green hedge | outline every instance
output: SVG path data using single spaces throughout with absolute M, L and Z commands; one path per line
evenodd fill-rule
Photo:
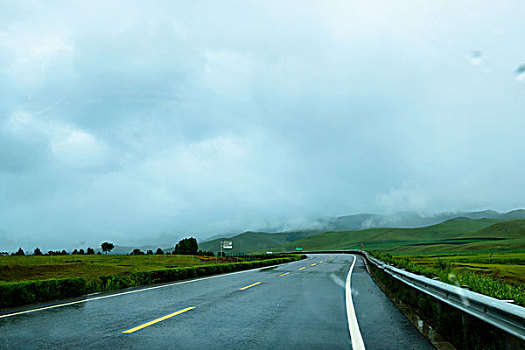
M 175 268 L 143 272 L 138 272 L 122 275 L 100 276 L 93 280 L 87 280 L 83 278 L 74 278 L 54 279 L 35 281 L 11 282 L 0 283 L 0 308 L 14 307 L 34 303 L 77 297 L 90 293 L 110 291 L 125 288 L 155 284 L 206 276 L 273 265 L 304 259 L 305 255 L 245 262 L 219 264 L 180 268 Z
M 37 281 L 28 281 L 8 283 L 0 283 L 0 307 L 11 307 L 38 302 L 75 297 L 87 293 L 87 281 L 83 278 L 66 278 L 64 279 L 53 279 Z

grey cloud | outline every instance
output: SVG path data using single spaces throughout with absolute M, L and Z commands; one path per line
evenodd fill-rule
M 519 15 L 525 10 L 521 1 L 493 4 L 404 1 L 396 5 L 380 0 L 371 3 L 335 2 L 329 8 L 320 3 L 299 1 L 200 3 L 158 2 L 153 6 L 134 1 L 125 6 L 118 2 L 25 2 L 0 4 L 0 53 L 0 187 L 0 244 L 8 249 L 39 244 L 47 248 L 70 247 L 83 243 L 94 245 L 108 238 L 121 245 L 163 242 L 190 232 L 202 239 L 220 233 L 248 230 L 287 229 L 316 225 L 317 218 L 360 212 L 390 213 L 409 210 L 423 213 L 491 208 L 502 211 L 524 206 L 523 168 L 524 86 L 512 76 L 525 54 L 517 44 L 525 27 Z

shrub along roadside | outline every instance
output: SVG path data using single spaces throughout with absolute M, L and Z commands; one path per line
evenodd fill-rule
M 100 276 L 92 280 L 88 280 L 84 278 L 71 278 L 16 282 L 0 282 L 0 308 L 14 307 L 28 304 L 76 297 L 95 292 L 103 292 L 127 288 L 174 281 L 256 268 L 290 262 L 306 258 L 304 255 L 244 262 L 205 265 L 191 267 L 167 269 L 152 271 L 131 273 L 123 275 Z

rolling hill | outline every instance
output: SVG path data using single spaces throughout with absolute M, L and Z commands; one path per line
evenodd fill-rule
M 356 231 L 334 232 L 327 232 L 299 240 L 274 250 L 289 251 L 301 246 L 304 250 L 327 249 L 358 249 L 363 242 L 365 249 L 388 251 L 397 254 L 449 253 L 454 252 L 483 251 L 498 251 L 525 250 L 525 220 L 503 221 L 499 219 L 485 219 L 475 220 L 464 218 L 456 218 L 440 224 L 419 228 L 401 229 L 397 228 L 389 229 L 371 229 Z
M 229 240 L 233 241 L 233 249 L 228 252 L 266 252 L 272 247 L 279 247 L 298 240 L 320 233 L 320 231 L 301 231 L 277 233 L 255 232 L 248 231 L 231 238 L 217 238 L 209 241 L 199 242 L 199 249 L 204 250 L 210 250 L 215 252 L 220 250 L 220 240 Z
M 489 210 L 470 212 L 445 212 L 433 215 L 423 216 L 414 212 L 403 212 L 387 215 L 367 214 L 347 215 L 320 221 L 323 225 L 326 231 L 347 231 L 378 227 L 405 228 L 423 227 L 438 224 L 455 218 L 462 217 L 476 220 L 481 219 L 503 219 L 507 220 L 518 219 L 525 219 L 525 210 L 520 209 L 505 213 L 500 213 L 493 210 Z
M 487 238 L 507 238 L 497 244 L 512 250 L 511 242 L 507 239 L 518 239 L 523 236 L 522 231 L 518 226 L 525 221 L 525 210 L 520 209 L 505 213 L 500 213 L 490 210 L 474 212 L 444 213 L 426 217 L 410 212 L 393 215 L 360 214 L 344 216 L 328 220 L 325 226 L 334 228 L 351 227 L 351 229 L 311 230 L 275 233 L 261 232 L 245 232 L 236 236 L 226 235 L 225 237 L 199 243 L 199 248 L 203 250 L 219 251 L 221 239 L 233 240 L 233 252 L 256 252 L 293 250 L 297 247 L 308 249 L 345 249 L 358 248 L 363 242 L 366 249 L 388 250 L 394 252 L 412 252 L 449 251 L 453 248 L 461 250 L 476 249 L 486 249 L 495 243 Z M 439 221 L 430 225 L 423 225 L 423 222 Z M 381 222 L 385 223 L 385 227 L 374 227 Z M 514 219 L 521 219 L 514 223 L 507 223 Z M 402 224 L 410 227 L 394 227 Z M 386 228 L 389 222 L 394 226 Z M 515 234 L 519 237 L 510 237 Z
M 495 219 L 488 219 L 474 220 L 466 218 L 457 218 L 435 225 L 418 228 L 374 228 L 356 231 L 328 232 L 308 237 L 286 245 L 281 248 L 284 250 L 292 250 L 299 246 L 306 250 L 315 249 L 357 249 L 363 242 L 365 249 L 389 250 L 398 247 L 410 244 L 417 244 L 439 240 L 452 239 L 464 234 L 470 233 L 489 226 L 499 221 Z

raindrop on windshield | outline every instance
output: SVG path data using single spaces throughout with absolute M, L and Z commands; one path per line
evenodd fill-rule
M 516 70 L 515 72 L 516 74 L 516 79 L 521 82 L 525 83 L 525 64 L 521 64 Z
M 474 65 L 478 65 L 482 62 L 483 56 L 482 52 L 478 50 L 476 50 L 472 52 L 470 59 L 471 64 Z

